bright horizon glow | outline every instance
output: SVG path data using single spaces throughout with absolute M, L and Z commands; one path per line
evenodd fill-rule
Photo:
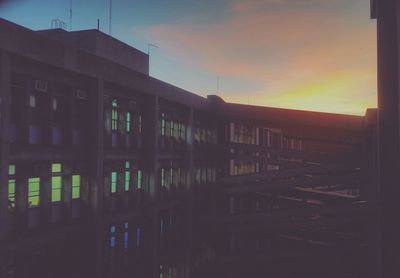
M 363 0 L 212 0 L 169 0 L 167 5 L 163 0 L 136 1 L 120 0 L 113 2 L 113 36 L 146 53 L 148 43 L 157 44 L 159 48 L 151 50 L 150 65 L 151 76 L 202 96 L 217 93 L 217 78 L 219 77 L 219 96 L 229 102 L 303 110 L 359 115 L 364 115 L 367 108 L 376 108 L 376 22 L 369 18 L 369 1 Z M 17 0 L 0 7 L 0 16 L 6 19 L 34 30 L 50 28 L 51 19 L 58 18 L 69 23 L 69 1 L 33 0 Z M 108 33 L 108 0 L 74 0 L 73 30 L 96 28 L 99 17 L 101 31 Z

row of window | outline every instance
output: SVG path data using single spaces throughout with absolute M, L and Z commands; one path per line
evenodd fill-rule
M 62 163 L 53 163 L 51 166 L 51 180 L 50 184 L 51 190 L 51 203 L 57 203 L 62 202 L 64 192 L 65 180 L 67 177 L 62 171 Z M 42 187 L 42 179 L 39 177 L 28 177 L 27 180 L 27 200 L 26 200 L 28 208 L 38 207 L 41 203 Z M 18 178 L 16 165 L 9 165 L 8 182 L 8 206 L 9 210 L 14 210 L 16 206 L 17 202 L 25 202 L 22 200 L 18 200 L 17 196 L 18 186 L 22 186 L 17 183 Z M 81 175 L 74 174 L 70 176 L 71 180 L 71 199 L 80 199 L 81 193 Z
M 135 190 L 139 190 L 142 189 L 143 177 L 143 171 L 139 169 L 137 170 L 132 170 L 131 167 L 132 165 L 130 161 L 126 161 L 125 164 L 125 168 L 123 174 L 116 171 L 112 171 L 110 175 L 110 193 L 116 193 L 119 183 L 125 192 L 131 191 L 134 186 L 136 186 Z M 133 177 L 135 177 L 135 181 L 134 179 Z
M 180 121 L 173 120 L 168 118 L 165 113 L 161 113 L 160 126 L 160 135 L 162 136 L 173 137 L 176 139 L 182 139 L 180 140 L 186 141 L 187 124 L 184 123 Z

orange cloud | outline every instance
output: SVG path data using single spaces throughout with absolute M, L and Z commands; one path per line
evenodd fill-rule
M 376 107 L 376 62 L 375 33 L 373 22 L 368 22 L 368 11 L 366 11 L 364 20 L 351 13 L 330 11 L 319 8 L 318 10 L 301 8 L 284 9 L 280 7 L 270 11 L 269 7 L 284 4 L 289 5 L 294 1 L 282 0 L 252 0 L 248 1 L 232 1 L 230 16 L 213 22 L 188 21 L 183 24 L 153 26 L 145 31 L 153 41 L 158 41 L 168 53 L 195 64 L 216 75 L 262 84 L 263 90 L 247 91 L 243 87 L 243 94 L 238 95 L 225 90 L 223 97 L 230 101 L 247 103 L 248 95 L 252 101 L 261 105 L 355 114 L 364 114 L 366 107 Z M 322 6 L 333 1 L 314 0 L 315 4 Z M 298 0 L 297 4 L 301 4 L 305 0 Z

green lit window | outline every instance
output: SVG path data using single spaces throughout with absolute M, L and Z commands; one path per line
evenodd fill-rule
M 73 175 L 72 178 L 72 199 L 79 199 L 80 197 L 81 180 L 81 176 L 79 175 Z
M 29 178 L 28 181 L 28 207 L 38 207 L 40 204 L 40 179 L 39 177 L 35 177 L 33 178 Z
M 165 171 L 163 167 L 161 170 L 161 186 L 165 186 Z
M 53 163 L 52 166 L 52 173 L 59 173 L 63 170 L 62 169 L 61 163 Z
M 130 183 L 130 173 L 131 172 L 127 171 L 125 173 L 125 191 L 129 191 Z
M 131 113 L 129 112 L 127 112 L 126 117 L 126 131 L 129 132 L 131 131 Z
M 15 193 L 16 195 L 15 186 L 15 179 L 9 179 L 8 182 L 8 208 L 11 210 L 15 208 Z
M 116 172 L 112 172 L 111 175 L 111 193 L 116 193 L 117 187 L 117 174 Z
M 166 114 L 162 113 L 161 120 L 161 135 L 163 135 L 164 137 L 165 133 L 165 115 Z
M 51 196 L 51 201 L 54 202 L 59 202 L 61 201 L 62 185 L 62 180 L 61 176 L 53 176 L 51 180 L 51 189 L 52 187 Z
M 138 170 L 137 175 L 137 189 L 141 189 L 142 187 L 142 170 Z
M 117 130 L 118 128 L 118 116 L 117 105 L 118 107 L 117 101 L 115 98 L 112 102 L 111 120 L 111 124 L 112 130 Z
M 8 174 L 11 175 L 15 175 L 16 171 L 16 166 L 14 165 L 9 165 L 9 167 Z

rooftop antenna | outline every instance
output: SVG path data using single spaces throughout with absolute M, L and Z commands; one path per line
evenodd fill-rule
M 70 4 L 69 15 L 69 30 L 72 31 L 72 0 L 70 0 Z
M 112 17 L 112 0 L 109 0 L 109 35 L 111 35 L 111 31 Z
M 147 54 L 150 55 L 150 51 L 151 47 L 158 48 L 160 47 L 156 45 L 151 43 L 148 43 L 148 49 Z

